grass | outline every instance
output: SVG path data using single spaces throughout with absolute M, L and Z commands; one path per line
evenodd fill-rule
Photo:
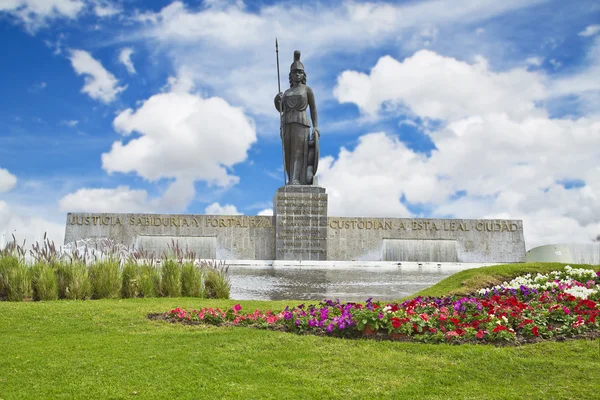
M 369 399 L 410 398 L 510 399 L 521 397 L 536 399 L 596 399 L 600 388 L 600 341 L 576 340 L 561 342 L 546 342 L 518 347 L 496 347 L 489 345 L 435 345 L 367 340 L 349 340 L 234 327 L 184 326 L 145 319 L 148 313 L 167 311 L 178 306 L 190 309 L 208 306 L 225 308 L 235 305 L 236 301 L 186 298 L 147 298 L 141 299 L 0 303 L 0 399 L 130 399 L 217 399 L 316 399 L 339 398 Z M 241 303 L 244 310 L 265 309 L 281 310 L 286 304 L 297 305 L 295 301 L 280 302 L 246 301 Z M 448 288 L 461 287 L 461 282 L 482 274 L 463 272 L 444 281 Z M 501 276 L 504 266 L 488 271 Z

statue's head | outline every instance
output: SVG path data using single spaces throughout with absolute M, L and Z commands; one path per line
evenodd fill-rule
M 291 64 L 290 69 L 289 80 L 290 86 L 293 86 L 293 76 L 300 71 L 303 76 L 301 82 L 306 85 L 306 74 L 304 70 L 304 66 L 300 60 L 300 58 L 301 54 L 299 50 L 294 51 L 294 62 Z

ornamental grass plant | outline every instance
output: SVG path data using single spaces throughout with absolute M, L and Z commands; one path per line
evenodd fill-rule
M 70 261 L 62 260 L 55 264 L 55 272 L 57 279 L 59 299 L 76 300 L 82 300 L 91 298 L 92 288 L 87 266 L 79 260 Z
M 231 286 L 228 277 L 228 266 L 226 266 L 224 262 L 211 262 L 205 260 L 201 262 L 201 267 L 204 272 L 204 276 L 205 298 L 229 298 Z
M 108 240 L 102 242 L 100 248 L 96 245 L 96 250 L 74 246 L 69 252 L 64 252 L 45 237 L 41 244 L 36 242 L 27 253 L 25 249 L 25 243 L 19 245 L 14 238 L 0 253 L 0 301 L 47 300 L 63 299 L 76 300 L 111 298 L 161 297 L 194 297 L 229 298 L 230 286 L 227 275 L 228 269 L 224 262 L 196 260 L 193 252 L 180 248 L 176 242 L 171 242 L 170 251 L 164 254 L 161 263 L 156 263 L 153 254 L 140 249 L 129 250 Z M 26 263 L 26 255 L 31 255 L 30 260 Z
M 89 268 L 89 273 L 92 290 L 92 298 L 97 299 L 108 299 L 120 297 L 121 291 L 122 281 L 120 264 L 119 260 L 112 257 L 92 263 Z
M 53 266 L 47 262 L 42 260 L 43 261 L 36 261 L 31 268 L 31 272 L 32 280 L 31 278 L 33 300 L 38 301 L 48 301 L 57 300 L 59 295 L 57 278 Z
M 161 267 L 161 292 L 162 296 L 167 297 L 181 297 L 181 264 L 176 260 L 172 258 L 167 258 L 162 262 Z
M 204 282 L 202 270 L 191 261 L 187 261 L 182 264 L 181 271 L 181 293 L 183 297 L 204 297 Z M 228 294 L 227 297 L 223 297 L 228 299 Z
M 140 297 L 150 298 L 154 297 L 158 297 L 160 293 L 160 273 L 158 268 L 152 263 L 145 263 L 139 266 L 139 293 Z
M 21 301 L 25 298 L 29 297 L 31 292 L 29 271 L 22 258 L 16 255 L 10 254 L 4 256 L 0 256 L 0 300 L 15 301 Z

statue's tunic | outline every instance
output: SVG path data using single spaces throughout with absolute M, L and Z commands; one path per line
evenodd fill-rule
M 310 121 L 306 110 L 308 106 L 308 96 L 307 92 L 312 90 L 308 86 L 302 85 L 297 87 L 286 90 L 283 97 L 283 136 L 285 154 L 286 170 L 291 183 L 298 183 L 302 185 L 308 184 L 306 175 L 308 159 L 308 144 L 310 133 Z

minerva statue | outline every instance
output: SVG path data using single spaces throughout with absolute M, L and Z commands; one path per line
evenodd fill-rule
M 318 127 L 318 118 L 314 95 L 312 89 L 306 85 L 306 75 L 303 64 L 300 60 L 300 51 L 296 50 L 294 54 L 294 61 L 291 65 L 289 76 L 290 87 L 284 93 L 280 92 L 275 98 L 275 106 L 280 113 L 280 134 L 283 145 L 283 157 L 285 169 L 287 176 L 286 185 L 309 185 L 316 184 L 314 177 L 317 171 L 319 155 L 319 141 L 320 133 Z M 307 108 L 310 108 L 310 122 L 307 113 Z M 311 133 L 311 121 L 312 123 L 312 136 Z

